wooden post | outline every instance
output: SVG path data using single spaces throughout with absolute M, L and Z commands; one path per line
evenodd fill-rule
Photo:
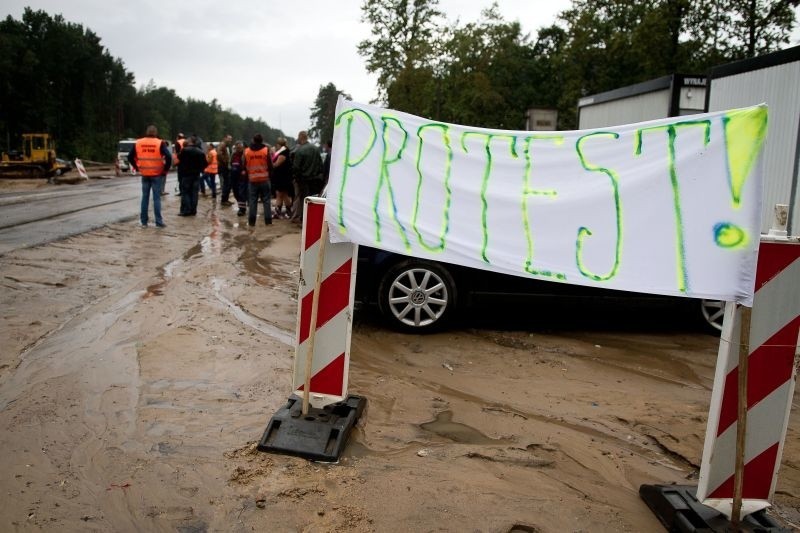
M 320 240 L 320 245 L 318 249 L 317 268 L 312 303 L 308 348 L 306 355 L 305 368 L 305 378 L 303 394 L 302 411 L 303 416 L 307 415 L 309 410 L 311 375 L 317 325 L 319 300 L 326 246 L 328 239 L 328 226 L 323 218 Z
M 738 396 L 736 450 L 734 480 L 734 494 L 731 515 L 731 522 L 735 530 L 738 530 L 741 518 L 741 512 L 743 495 L 742 495 L 747 424 L 747 388 L 751 317 L 752 308 L 742 306 L 741 311 L 738 368 Z

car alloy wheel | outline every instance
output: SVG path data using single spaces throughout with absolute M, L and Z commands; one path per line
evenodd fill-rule
M 710 326 L 719 331 L 722 331 L 725 307 L 725 302 L 717 300 L 709 300 L 703 299 L 701 302 L 701 311 L 704 319 Z
M 455 291 L 453 279 L 444 268 L 436 264 L 418 261 L 405 261 L 389 270 L 383 278 L 380 289 L 379 306 L 383 314 L 397 326 L 408 331 L 423 331 L 436 329 L 444 323 L 454 307 L 455 301 Z

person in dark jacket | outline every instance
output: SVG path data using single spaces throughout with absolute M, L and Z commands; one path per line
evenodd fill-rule
M 270 177 L 272 188 L 275 194 L 276 204 L 273 216 L 279 218 L 290 218 L 292 201 L 291 197 L 293 190 L 291 161 L 286 139 L 283 137 L 279 137 L 276 142 L 272 156 L 273 170 Z M 282 208 L 286 209 L 284 213 L 281 212 Z
M 319 147 L 310 142 L 306 131 L 299 131 L 297 138 L 297 145 L 292 163 L 293 176 L 295 184 L 295 193 L 292 220 L 296 222 L 302 222 L 304 200 L 308 196 L 317 195 L 321 193 L 323 187 L 322 160 Z
M 197 212 L 197 206 L 201 175 L 207 164 L 206 155 L 198 145 L 198 138 L 193 134 L 184 144 L 179 156 L 178 169 L 178 177 L 181 194 L 181 202 L 179 216 L 195 216 Z
M 216 148 L 217 153 L 218 171 L 218 175 L 220 180 L 221 192 L 221 200 L 220 205 L 224 206 L 228 206 L 232 205 L 229 200 L 230 194 L 232 190 L 230 179 L 230 161 L 232 153 L 232 135 L 226 135 Z
M 332 141 L 329 140 L 324 143 L 323 150 L 325 154 L 325 158 L 323 164 L 323 168 L 322 172 L 323 178 L 323 191 L 327 185 L 329 179 L 330 173 L 330 168 L 332 156 Z
M 244 166 L 244 143 L 241 141 L 237 141 L 232 152 L 230 166 L 230 178 L 232 190 L 238 206 L 237 216 L 244 216 L 246 213 L 248 197 L 248 181 Z

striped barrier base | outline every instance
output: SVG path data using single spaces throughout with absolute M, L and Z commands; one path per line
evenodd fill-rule
M 301 249 L 296 348 L 292 388 L 294 394 L 272 418 L 258 445 L 261 451 L 301 456 L 312 460 L 325 461 L 336 461 L 347 442 L 347 437 L 366 406 L 366 398 L 347 394 L 350 345 L 357 258 L 357 246 L 349 243 L 328 243 L 324 219 L 325 199 L 310 196 L 305 202 Z M 302 405 L 301 399 L 306 393 L 308 387 L 308 405 Z

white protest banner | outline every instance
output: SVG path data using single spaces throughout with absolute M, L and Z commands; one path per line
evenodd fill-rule
M 660 120 L 599 130 L 542 132 L 489 130 L 441 123 L 395 111 L 339 99 L 325 212 L 333 242 L 347 241 L 409 255 L 520 276 L 613 289 L 734 301 L 751 306 L 760 226 L 761 198 L 761 153 L 767 130 L 767 106 Z

